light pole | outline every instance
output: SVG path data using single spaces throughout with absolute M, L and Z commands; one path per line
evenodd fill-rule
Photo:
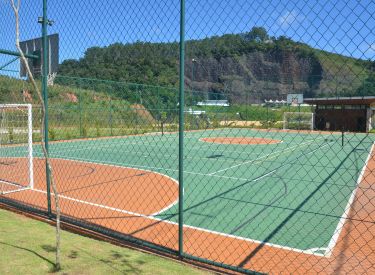
M 195 64 L 197 61 L 195 58 L 192 58 L 192 82 L 194 82 L 194 68 Z
M 194 78 L 194 64 L 196 63 L 200 65 L 204 70 L 207 74 L 208 77 L 209 75 L 209 73 L 204 65 L 199 62 L 196 58 L 193 58 L 192 60 L 193 66 L 193 70 L 192 75 L 193 73 L 192 82 Z M 207 92 L 207 101 L 209 98 L 209 96 Z
M 196 62 L 197 62 L 195 58 L 192 58 L 192 97 L 194 100 L 194 82 L 193 84 L 194 80 L 194 67 Z

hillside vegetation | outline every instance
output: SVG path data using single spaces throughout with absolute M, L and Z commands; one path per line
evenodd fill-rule
M 186 63 L 185 80 L 187 88 L 196 91 L 200 91 L 203 96 L 213 99 L 227 98 L 234 103 L 244 102 L 253 103 L 263 102 L 264 99 L 285 99 L 287 93 L 304 93 L 306 97 L 341 95 L 370 95 L 375 94 L 373 87 L 375 66 L 374 62 L 352 58 L 315 49 L 305 44 L 293 41 L 286 37 L 270 37 L 264 28 L 255 27 L 247 33 L 231 34 L 211 37 L 200 40 L 186 41 Z M 140 42 L 125 44 L 117 43 L 104 47 L 93 47 L 88 49 L 80 60 L 66 60 L 60 66 L 60 75 L 90 78 L 97 78 L 115 81 L 154 85 L 166 87 L 178 87 L 178 43 L 152 43 Z M 122 97 L 128 98 L 125 94 L 118 94 Z
M 186 115 L 186 129 L 201 129 L 209 127 L 220 127 L 224 124 L 230 126 L 232 121 L 256 121 L 259 127 L 279 127 L 284 111 L 298 111 L 299 109 L 287 107 L 280 108 L 253 106 L 254 103 L 263 103 L 265 99 L 285 99 L 288 93 L 303 93 L 306 97 L 375 95 L 375 62 L 356 59 L 315 49 L 305 44 L 296 42 L 286 37 L 270 37 L 265 29 L 255 27 L 250 32 L 239 34 L 229 34 L 197 40 L 187 41 L 185 81 L 186 87 L 185 100 L 186 110 L 203 111 L 201 116 Z M 118 43 L 101 48 L 95 47 L 89 48 L 80 60 L 66 60 L 60 65 L 59 74 L 55 81 L 55 85 L 49 87 L 50 139 L 60 139 L 135 134 L 157 131 L 176 131 L 178 124 L 178 43 L 157 43 L 138 42 L 129 44 Z M 29 82 L 5 76 L 0 76 L 0 103 L 12 103 L 33 102 L 34 106 L 34 127 L 38 127 L 38 101 Z M 197 107 L 197 103 L 208 99 L 229 99 L 231 107 Z M 311 112 L 310 108 L 302 111 Z

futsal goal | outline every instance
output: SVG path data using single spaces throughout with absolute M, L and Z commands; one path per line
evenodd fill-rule
M 32 140 L 33 136 L 32 125 L 32 104 L 0 104 L 0 194 L 7 194 L 16 192 L 27 189 L 31 189 L 34 187 L 33 168 L 33 153 Z
M 307 130 L 313 130 L 314 128 L 314 113 L 308 112 L 285 112 L 283 118 L 283 129 Z

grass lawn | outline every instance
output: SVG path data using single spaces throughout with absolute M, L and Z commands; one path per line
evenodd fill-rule
M 92 239 L 68 232 L 62 231 L 62 270 L 56 274 L 208 274 L 208 273 L 170 260 L 133 250 L 112 245 L 108 243 Z M 55 256 L 54 249 L 55 228 L 45 223 L 38 221 L 7 211 L 0 209 L 0 274 L 43 274 L 50 273 L 53 269 L 53 264 Z

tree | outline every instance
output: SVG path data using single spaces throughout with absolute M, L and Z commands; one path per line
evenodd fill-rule
M 357 91 L 357 95 L 366 96 L 374 96 L 375 94 L 375 73 L 371 73 L 363 82 L 361 86 L 359 87 Z
M 263 27 L 253 27 L 250 32 L 246 33 L 244 38 L 250 41 L 263 42 L 269 39 L 269 35 L 267 33 L 266 29 Z

